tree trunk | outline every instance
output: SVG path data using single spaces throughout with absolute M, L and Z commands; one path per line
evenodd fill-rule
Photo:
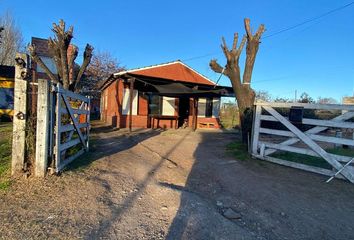
M 215 72 L 226 75 L 230 80 L 236 97 L 239 110 L 240 121 L 243 143 L 247 143 L 252 130 L 253 113 L 253 106 L 255 98 L 255 93 L 250 85 L 255 61 L 259 46 L 261 36 L 265 30 L 264 25 L 260 25 L 256 33 L 253 35 L 251 31 L 250 20 L 246 18 L 244 21 L 246 34 L 237 48 L 238 38 L 238 33 L 234 34 L 232 49 L 230 51 L 227 46 L 224 38 L 222 38 L 222 43 L 221 47 L 223 51 L 227 61 L 225 68 L 220 66 L 215 59 L 211 60 L 210 66 Z M 246 59 L 243 77 L 241 83 L 241 77 L 239 65 L 239 58 L 246 42 L 247 42 L 246 51 Z

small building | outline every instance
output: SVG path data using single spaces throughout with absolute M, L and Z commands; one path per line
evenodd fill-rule
M 343 97 L 342 102 L 342 104 L 347 105 L 354 105 L 354 97 Z
M 101 119 L 114 127 L 121 128 L 129 127 L 142 128 L 148 128 L 152 127 L 167 128 L 190 127 L 194 129 L 199 128 L 220 128 L 219 116 L 220 100 L 222 96 L 234 96 L 232 88 L 228 87 L 219 86 L 206 77 L 196 71 L 179 60 L 172 62 L 120 72 L 111 75 L 101 86 Z

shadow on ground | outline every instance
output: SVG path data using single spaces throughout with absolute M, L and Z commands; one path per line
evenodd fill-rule
M 152 137 L 156 136 L 160 134 L 165 130 L 161 129 L 133 129 L 131 133 L 126 129 L 120 129 L 122 130 L 115 129 L 98 121 L 93 123 L 93 127 L 91 131 L 90 148 L 89 152 L 84 154 L 67 166 L 66 170 L 73 171 L 84 168 L 92 163 L 97 160 L 131 148 L 138 144 L 140 142 Z M 122 134 L 115 134 L 118 130 Z
M 341 180 L 336 180 L 328 184 L 324 183 L 327 177 L 256 160 L 241 161 L 233 162 L 225 154 L 225 143 L 234 141 L 237 137 L 236 135 L 217 132 L 201 132 L 202 139 L 194 154 L 195 160 L 184 187 L 160 182 L 162 186 L 182 192 L 181 199 L 178 211 L 170 227 L 166 238 L 175 240 L 182 239 L 354 239 L 354 230 L 353 226 L 354 216 L 354 188 L 352 184 Z M 230 209 L 239 216 L 234 219 L 224 218 L 223 213 Z

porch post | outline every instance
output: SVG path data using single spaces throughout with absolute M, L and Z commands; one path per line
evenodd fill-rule
M 130 93 L 129 91 L 130 102 L 129 102 L 130 104 L 129 109 L 130 107 L 129 112 L 129 130 L 131 133 L 132 129 L 132 118 L 133 102 L 133 92 L 135 79 L 133 78 L 128 79 L 130 80 Z
M 198 100 L 195 98 L 193 98 L 193 109 L 192 126 L 194 132 L 197 128 L 197 112 Z

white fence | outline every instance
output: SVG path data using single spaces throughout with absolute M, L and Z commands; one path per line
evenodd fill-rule
M 354 122 L 346 121 L 354 118 L 354 105 L 336 105 L 332 104 L 328 105 L 316 104 L 286 103 L 277 103 L 257 102 L 255 105 L 255 111 L 251 144 L 251 152 L 254 157 L 275 163 L 304 170 L 331 176 L 330 181 L 334 177 L 345 178 L 354 184 L 354 168 L 352 164 L 354 160 L 353 156 L 344 156 L 327 152 L 330 147 L 341 145 L 354 146 L 354 142 L 352 133 L 354 128 Z M 328 169 L 278 158 L 271 155 L 278 151 L 282 151 L 319 157 L 325 160 L 333 169 Z M 309 117 L 307 118 L 302 115 L 304 111 L 318 111 L 323 110 L 332 113 L 332 119 L 325 119 Z M 289 112 L 290 119 L 279 112 L 285 112 Z M 341 131 L 348 134 L 336 134 Z M 295 121 L 291 115 L 295 113 Z

